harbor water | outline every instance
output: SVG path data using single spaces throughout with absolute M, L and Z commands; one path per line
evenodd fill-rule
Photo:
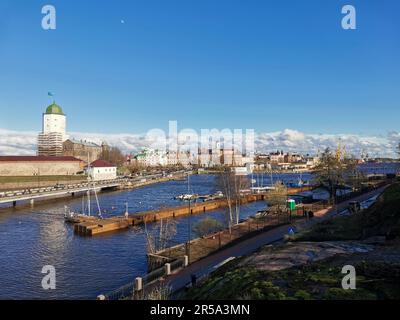
M 146 249 L 146 237 L 142 227 L 130 229 L 95 237 L 79 237 L 74 234 L 73 227 L 63 222 L 64 206 L 68 206 L 73 210 L 81 211 L 82 201 L 81 197 L 60 199 L 30 206 L 0 209 L 0 299 L 95 299 L 97 295 L 108 292 L 133 281 L 135 277 L 145 274 L 147 270 Z M 124 214 L 127 202 L 129 213 L 133 213 L 165 207 L 182 205 L 181 201 L 173 199 L 177 195 L 187 192 L 187 180 L 166 182 L 131 190 L 99 193 L 99 200 L 103 216 L 107 217 Z M 198 194 L 211 194 L 217 191 L 214 175 L 195 175 L 190 178 L 191 191 Z M 276 181 L 281 180 L 288 184 L 296 184 L 299 180 L 299 174 L 265 175 L 254 175 L 255 185 L 268 185 Z M 41 284 L 43 277 L 42 268 L 47 265 L 55 266 L 56 273 L 56 290 L 44 290 Z M 187 242 L 188 237 L 188 217 L 176 218 L 177 232 L 170 245 Z M 189 217 L 192 225 L 206 217 L 213 217 L 223 222 L 226 220 L 226 212 L 223 209 Z M 240 213 L 242 219 L 255 214 L 258 210 L 266 208 L 266 203 L 261 201 L 242 206 Z M 302 181 L 312 180 L 311 174 L 302 174 Z

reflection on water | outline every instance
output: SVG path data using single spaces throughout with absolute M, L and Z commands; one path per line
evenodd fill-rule
M 91 238 L 75 237 L 72 225 L 65 224 L 63 219 L 64 205 L 68 205 L 74 210 L 81 210 L 81 198 L 70 198 L 39 205 L 0 210 L 0 299 L 93 299 L 99 294 L 108 292 L 132 281 L 137 276 L 146 272 L 146 246 L 145 235 L 141 230 L 133 229 Z M 128 202 L 130 213 L 154 209 L 166 206 L 174 206 L 183 204 L 173 197 L 188 191 L 186 181 L 171 181 L 134 190 L 116 192 L 100 193 L 99 197 L 100 205 L 106 216 L 121 215 L 125 210 L 125 203 Z M 191 177 L 191 187 L 194 193 L 208 194 L 216 192 L 214 176 L 200 175 Z M 44 265 L 53 265 L 56 269 L 56 290 L 44 291 L 41 286 L 42 277 L 41 270 Z M 174 243 L 187 241 L 188 217 L 177 219 L 177 235 L 173 238 Z M 256 211 L 265 207 L 265 202 L 255 202 L 241 208 L 241 219 L 253 215 Z M 208 215 L 223 221 L 225 216 L 224 210 L 217 211 L 191 217 L 192 224 Z M 296 183 L 300 175 L 274 175 L 273 179 Z M 256 185 L 269 183 L 270 175 L 255 175 Z M 302 175 L 303 180 L 309 180 L 311 175 Z
M 36 206 L 32 208 L 28 206 L 0 211 L 0 266 L 2 271 L 0 275 L 0 299 L 63 299 L 72 298 L 76 299 L 95 298 L 98 294 L 110 291 L 133 280 L 136 276 L 146 272 L 146 243 L 144 233 L 135 229 L 128 230 L 92 238 L 78 237 L 74 235 L 72 226 L 65 224 L 63 218 L 65 204 L 76 210 L 81 210 L 81 198 L 75 199 L 64 199 Z M 101 208 L 110 216 L 124 213 L 126 201 L 131 213 L 167 206 L 181 205 L 182 203 L 173 199 L 175 195 L 186 192 L 188 184 L 184 181 L 173 181 L 129 191 L 101 193 L 99 197 Z M 215 192 L 214 176 L 203 175 L 191 177 L 191 184 L 195 193 L 204 194 Z M 45 291 L 41 287 L 42 276 L 41 271 L 44 265 L 54 265 L 56 269 L 56 290 Z M 184 242 L 187 238 L 187 218 L 178 219 L 177 234 L 173 240 L 174 242 Z M 254 203 L 242 209 L 243 216 L 254 214 L 264 203 Z M 223 219 L 224 215 L 222 210 L 192 217 L 192 224 L 208 215 Z

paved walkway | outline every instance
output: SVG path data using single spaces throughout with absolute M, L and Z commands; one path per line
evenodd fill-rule
M 348 207 L 350 201 L 357 201 L 362 202 L 382 193 L 386 188 L 386 186 L 380 188 L 343 202 L 332 208 L 325 209 L 315 213 L 315 218 L 308 221 L 304 219 L 291 225 L 290 224 L 276 228 L 254 236 L 254 237 L 247 239 L 193 263 L 186 268 L 181 270 L 177 273 L 170 276 L 166 279 L 166 283 L 170 286 L 173 292 L 176 292 L 182 289 L 191 282 L 191 275 L 194 274 L 199 278 L 208 274 L 217 269 L 218 265 L 222 263 L 226 260 L 233 257 L 238 257 L 250 254 L 256 251 L 262 246 L 283 240 L 284 236 L 288 234 L 289 228 L 293 227 L 296 229 L 309 227 L 318 222 L 326 218 L 329 218 L 344 210 Z

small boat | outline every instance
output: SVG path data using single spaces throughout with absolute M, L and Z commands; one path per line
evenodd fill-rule
M 198 198 L 200 197 L 196 194 L 183 194 L 176 196 L 175 199 L 183 201 L 193 200 Z
M 187 178 L 187 183 L 188 193 L 179 195 L 174 198 L 175 199 L 183 201 L 188 201 L 195 200 L 199 198 L 199 195 L 197 194 L 190 193 L 191 190 L 192 192 L 190 185 L 190 173 L 189 171 Z
M 84 219 L 94 219 L 95 217 L 84 214 L 71 211 L 67 206 L 65 206 L 65 210 L 64 217 L 65 222 L 72 223 L 78 223 L 82 221 Z
M 264 210 L 258 210 L 256 214 L 255 215 L 256 218 L 262 217 L 267 215 L 271 212 L 267 209 L 262 209 Z
M 276 188 L 273 186 L 266 186 L 264 187 L 252 187 L 251 190 L 253 193 L 262 193 L 270 190 L 274 190 Z
M 204 202 L 211 201 L 219 199 L 222 199 L 224 196 L 222 192 L 221 191 L 217 191 L 215 194 L 204 196 L 199 197 L 204 199 L 203 200 Z

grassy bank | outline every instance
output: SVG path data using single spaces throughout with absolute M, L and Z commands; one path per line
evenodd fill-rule
M 389 187 L 368 210 L 349 216 L 341 216 L 327 220 L 318 224 L 314 227 L 296 236 L 294 241 L 317 241 L 340 240 L 357 240 L 373 236 L 385 236 L 389 238 L 400 237 L 400 184 L 396 184 Z
M 357 290 L 345 290 L 340 286 L 343 276 L 336 257 L 310 265 L 271 272 L 267 272 L 249 267 L 238 267 L 239 261 L 234 262 L 218 270 L 201 285 L 193 288 L 185 294 L 185 299 L 231 299 L 274 300 L 305 300 L 316 299 L 331 300 L 342 299 L 346 300 L 361 299 L 369 300 L 382 299 L 398 299 L 400 295 L 400 288 L 397 284 L 400 278 L 400 264 L 387 263 L 380 261 L 360 261 L 354 264 L 357 271 Z
M 335 300 L 353 300 L 400 299 L 400 240 L 400 185 L 396 184 L 389 187 L 373 206 L 363 212 L 350 216 L 337 217 L 320 223 L 298 235 L 294 243 L 265 247 L 255 254 L 232 261 L 220 268 L 200 283 L 183 294 L 183 299 L 250 299 L 273 300 L 305 300 L 312 299 Z M 364 242 L 360 240 L 374 236 L 386 236 L 386 242 L 379 245 L 370 245 L 370 250 L 361 252 L 349 250 L 344 253 L 334 254 L 319 260 L 312 258 L 304 263 L 293 266 L 285 267 L 285 263 L 300 260 L 300 255 L 304 255 L 327 254 L 324 249 L 320 252 L 308 249 L 310 245 L 316 247 L 320 244 L 329 245 L 336 247 L 340 244 L 350 247 Z M 341 272 L 343 266 L 350 264 L 356 268 L 357 290 L 342 290 L 341 282 L 344 276 Z M 296 246 L 296 254 L 290 253 L 290 246 Z

